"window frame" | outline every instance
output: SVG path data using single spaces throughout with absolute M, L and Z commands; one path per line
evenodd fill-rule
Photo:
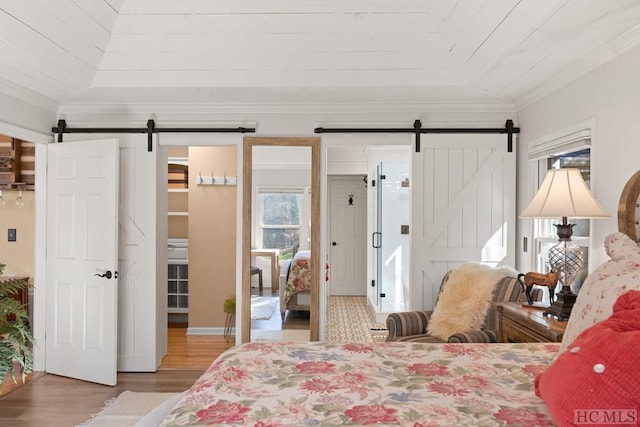
M 589 168 L 592 169 L 593 159 L 592 132 L 590 127 L 582 126 L 576 129 L 562 133 L 554 137 L 546 138 L 543 142 L 533 145 L 528 154 L 530 170 L 529 179 L 532 197 L 538 190 L 548 170 L 552 168 L 549 161 L 551 158 L 589 149 Z M 531 231 L 531 255 L 530 264 L 534 271 L 545 273 L 549 271 L 547 247 L 558 242 L 556 231 L 551 224 L 560 223 L 561 217 L 556 220 L 542 219 L 533 219 Z M 585 220 L 589 221 L 588 236 L 572 236 L 572 241 L 580 247 L 586 249 L 584 261 L 584 271 L 589 272 L 589 256 L 591 252 L 592 242 L 591 236 L 593 231 L 591 220 Z M 544 302 L 549 303 L 548 294 L 544 293 Z M 583 275 L 576 280 L 584 279 L 587 275 Z M 591 187 L 589 180 L 586 184 Z M 580 290 L 578 285 L 575 290 Z
M 256 186 L 255 197 L 255 201 L 254 230 L 257 230 L 254 237 L 254 247 L 261 248 L 265 248 L 263 244 L 264 230 L 269 229 L 281 229 L 283 228 L 299 230 L 299 249 L 309 249 L 310 245 L 311 231 L 311 186 L 273 186 L 263 185 L 261 186 Z M 295 225 L 291 226 L 285 225 L 266 225 L 262 223 L 264 209 L 261 196 L 265 194 L 297 194 L 301 195 L 300 206 L 300 225 Z

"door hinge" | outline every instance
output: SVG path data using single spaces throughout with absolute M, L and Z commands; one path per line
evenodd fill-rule
M 386 294 L 384 293 L 380 293 L 380 297 L 383 298 L 387 297 L 386 296 Z
M 375 287 L 375 280 L 371 280 L 371 286 L 374 287 Z

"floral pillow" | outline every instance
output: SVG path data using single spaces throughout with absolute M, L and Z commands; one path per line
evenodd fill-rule
M 560 354 L 569 346 L 582 331 L 611 315 L 614 303 L 619 296 L 630 290 L 640 290 L 640 246 L 625 234 L 620 232 L 609 234 L 605 239 L 604 244 L 607 253 L 611 259 L 600 266 L 587 277 L 579 293 L 564 334 L 560 350 Z

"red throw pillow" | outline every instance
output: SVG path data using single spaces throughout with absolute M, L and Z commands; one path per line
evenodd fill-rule
M 613 308 L 613 313 L 609 318 L 595 324 L 578 335 L 573 343 L 542 373 L 537 376 L 535 382 L 535 393 L 543 399 L 558 426 L 570 426 L 583 424 L 600 425 L 640 425 L 640 291 L 631 290 L 618 298 Z

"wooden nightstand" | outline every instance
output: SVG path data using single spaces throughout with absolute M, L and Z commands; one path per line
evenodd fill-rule
M 526 304 L 510 302 L 498 304 L 497 309 L 499 313 L 499 324 L 498 339 L 502 342 L 520 343 L 521 342 L 561 342 L 567 322 L 561 322 L 549 316 L 544 316 L 542 309 L 528 307 Z

